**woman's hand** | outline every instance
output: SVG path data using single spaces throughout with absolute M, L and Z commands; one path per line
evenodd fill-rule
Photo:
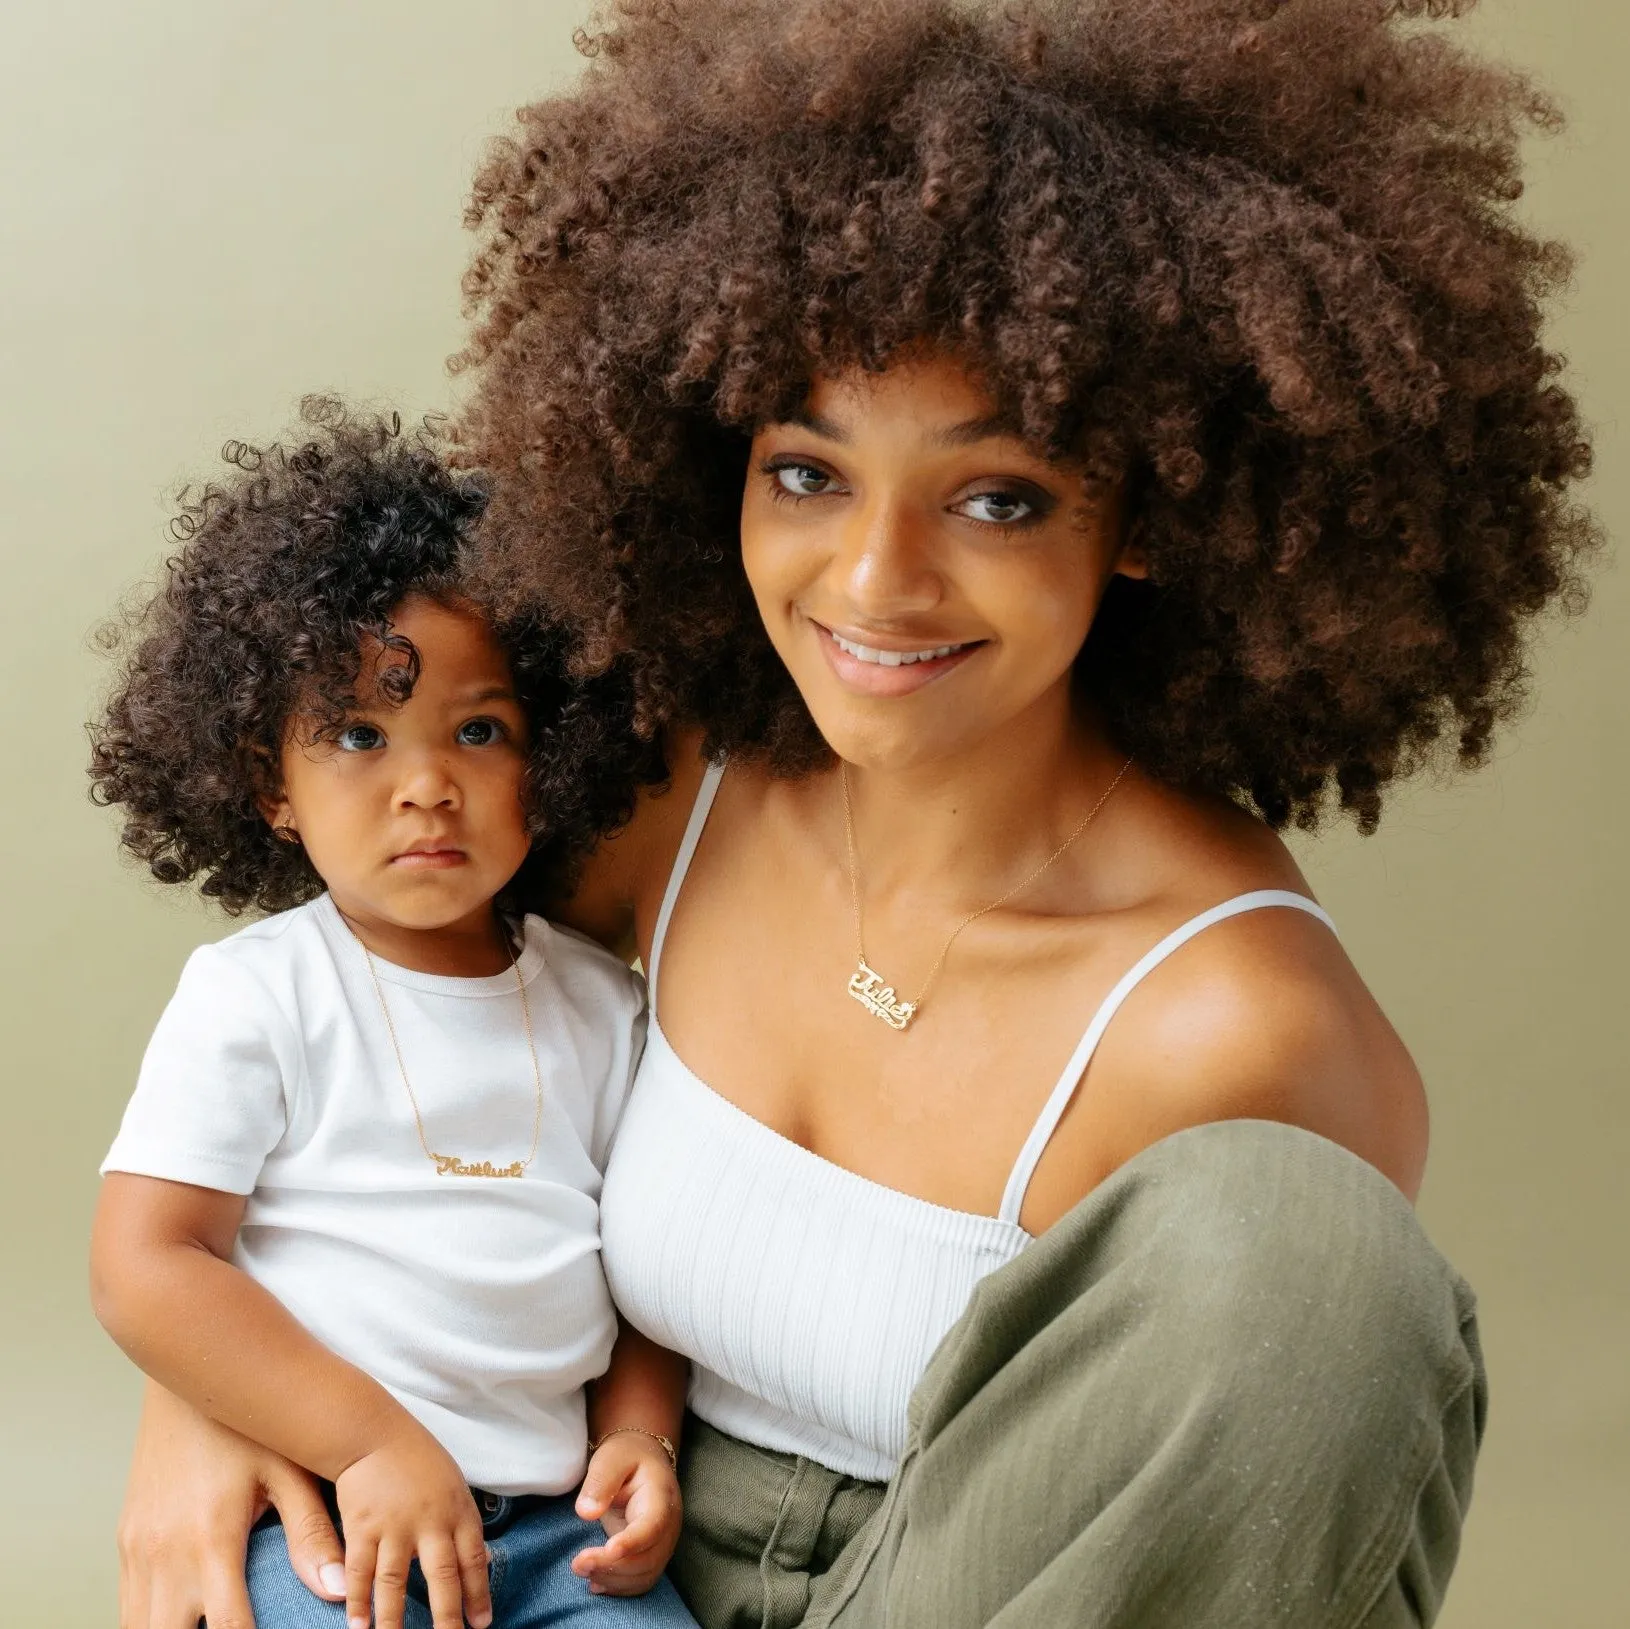
M 435 1629 L 486 1629 L 492 1620 L 487 1555 L 480 1515 L 460 1469 L 432 1435 L 406 1416 L 400 1430 L 350 1465 L 335 1480 L 336 1497 L 346 1538 L 344 1575 L 347 1619 L 353 1629 L 402 1629 L 409 1567 L 417 1557 L 425 1580 Z
M 674 1552 L 681 1525 L 682 1503 L 677 1477 L 662 1446 L 641 1432 L 621 1431 L 607 1436 L 590 1460 L 576 1504 L 577 1514 L 586 1520 L 600 1519 L 609 1536 L 606 1544 L 581 1551 L 572 1561 L 573 1572 L 589 1581 L 591 1593 L 625 1596 L 646 1593 L 656 1582 Z
M 121 1629 L 197 1629 L 200 1617 L 213 1629 L 252 1629 L 244 1569 L 248 1531 L 266 1508 L 276 1507 L 284 1522 L 291 1560 L 303 1583 L 322 1599 L 341 1600 L 345 1594 L 341 1547 L 314 1481 L 305 1471 L 203 1416 L 156 1384 L 148 1383 L 119 1529 Z

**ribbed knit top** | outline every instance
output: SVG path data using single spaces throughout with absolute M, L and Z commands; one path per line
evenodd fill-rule
M 962 1314 L 979 1280 L 1016 1257 L 1032 1239 L 1018 1221 L 1031 1176 L 1110 1018 L 1143 977 L 1194 934 L 1229 915 L 1281 905 L 1330 919 L 1305 896 L 1274 890 L 1241 895 L 1192 919 L 1160 942 L 1125 975 L 1094 1015 L 1015 1162 L 997 1216 L 969 1213 L 926 1202 L 858 1175 L 781 1136 L 710 1088 L 676 1055 L 661 1027 L 658 1004 L 660 956 L 673 908 L 717 790 L 723 765 L 706 771 L 661 907 L 648 970 L 651 1013 L 647 1044 L 612 1149 L 601 1197 L 602 1257 L 615 1302 L 637 1329 L 692 1361 L 689 1405 L 702 1420 L 751 1444 L 806 1457 L 846 1475 L 880 1481 L 890 1476 L 904 1447 L 908 1398 L 942 1338 Z

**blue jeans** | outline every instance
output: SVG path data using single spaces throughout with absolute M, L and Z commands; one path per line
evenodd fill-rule
M 576 1516 L 573 1496 L 514 1498 L 479 1492 L 475 1493 L 490 1557 L 489 1574 L 494 1614 L 493 1629 L 564 1629 L 582 1624 L 598 1629 L 696 1629 L 696 1623 L 665 1574 L 644 1596 L 625 1598 L 590 1594 L 587 1582 L 570 1571 L 570 1560 L 583 1547 L 605 1541 L 602 1526 Z M 247 1580 L 256 1629 L 345 1629 L 344 1604 L 320 1600 L 308 1591 L 290 1565 L 283 1527 L 274 1521 L 256 1528 L 249 1537 Z M 410 1572 L 404 1629 L 432 1629 L 423 1577 L 416 1561 Z

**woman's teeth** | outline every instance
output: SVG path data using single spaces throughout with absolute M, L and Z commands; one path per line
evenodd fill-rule
M 831 637 L 838 647 L 860 661 L 887 666 L 901 666 L 946 657 L 968 647 L 962 644 L 952 644 L 916 651 L 885 650 L 850 641 L 832 632 Z

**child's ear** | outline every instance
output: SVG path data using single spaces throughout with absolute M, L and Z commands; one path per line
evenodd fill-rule
M 299 841 L 292 808 L 287 799 L 265 796 L 257 800 L 258 809 L 277 838 L 286 841 L 294 842 Z
M 292 806 L 278 787 L 280 778 L 277 771 L 277 766 L 270 753 L 258 745 L 253 748 L 250 766 L 254 780 L 259 788 L 256 797 L 256 807 L 275 835 L 286 841 L 298 841 Z

